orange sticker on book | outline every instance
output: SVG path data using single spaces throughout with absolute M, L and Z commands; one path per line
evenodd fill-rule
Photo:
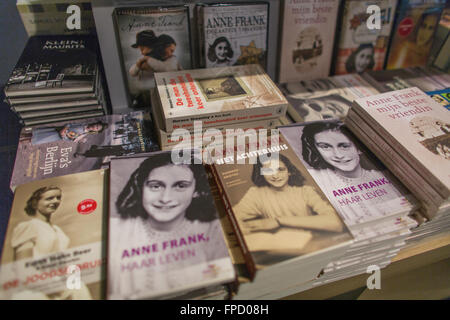
M 97 204 L 95 200 L 91 199 L 87 199 L 82 201 L 78 204 L 77 209 L 79 213 L 84 215 L 92 213 L 97 208 Z

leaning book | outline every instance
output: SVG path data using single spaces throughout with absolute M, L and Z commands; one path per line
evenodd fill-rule
M 172 152 L 158 152 L 133 157 L 115 158 L 111 162 L 110 207 L 108 251 L 108 276 L 107 295 L 108 299 L 156 299 L 171 298 L 188 294 L 199 289 L 220 287 L 234 282 L 236 275 L 225 241 L 219 217 L 209 185 L 207 173 L 201 162 L 188 155 L 188 159 L 172 160 Z
M 42 95 L 49 95 L 75 93 L 89 93 L 95 91 L 95 83 L 98 70 L 97 60 L 98 52 L 97 38 L 90 36 L 73 35 L 71 36 L 36 36 L 29 39 L 21 56 L 11 74 L 6 84 L 4 91 L 6 97 L 26 97 Z
M 20 134 L 17 154 L 10 185 L 12 189 L 21 184 L 36 180 L 97 169 L 107 166 L 110 157 L 159 150 L 156 140 L 152 139 L 152 127 L 151 122 L 144 112 L 133 112 L 128 114 L 103 116 L 65 122 L 59 122 L 46 125 L 28 127 L 24 127 Z
M 170 132 L 179 128 L 193 128 L 195 121 L 200 121 L 203 127 L 209 127 L 249 121 L 277 118 L 285 115 L 287 107 L 287 101 L 272 80 L 258 64 L 215 68 L 213 73 L 210 69 L 198 69 L 174 72 L 156 73 L 155 77 L 158 95 L 161 102 L 162 115 L 165 131 Z
M 141 108 L 150 106 L 149 89 L 154 87 L 154 72 L 160 72 L 181 70 L 191 68 L 191 53 L 189 17 L 189 9 L 185 6 L 172 6 L 156 7 L 141 6 L 137 7 L 126 7 L 116 8 L 113 14 L 123 77 L 129 93 L 129 103 L 131 108 Z
M 75 300 L 104 299 L 105 277 L 105 253 L 106 235 L 104 231 L 108 208 L 107 198 L 108 172 L 103 169 L 35 181 L 20 186 L 16 189 L 2 253 L 0 275 L 0 298 L 16 300 Z
M 269 13 L 269 4 L 264 2 L 244 3 L 240 4 L 204 4 L 196 6 L 197 14 L 199 49 L 199 65 L 206 68 L 250 64 L 259 64 L 266 69 L 267 59 L 267 48 Z
M 295 1 L 285 0 L 283 4 L 282 34 L 280 40 L 280 46 L 278 82 L 282 83 L 296 81 L 326 77 L 329 75 L 332 58 L 339 1 L 325 1 L 312 4 L 308 1 Z

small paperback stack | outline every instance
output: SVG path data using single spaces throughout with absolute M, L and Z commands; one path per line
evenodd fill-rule
M 346 120 L 347 125 L 377 156 L 401 181 L 414 195 L 421 203 L 421 213 L 429 220 L 441 215 L 448 218 L 450 192 L 450 115 L 444 107 L 419 89 L 414 87 L 355 100 Z
M 279 118 L 285 116 L 287 108 L 287 101 L 278 88 L 264 71 L 260 65 L 252 65 L 238 66 L 207 69 L 198 69 L 173 72 L 155 73 L 155 79 L 157 88 L 153 95 L 152 109 L 162 150 L 170 149 L 182 143 L 190 147 L 192 142 L 201 141 L 197 148 L 201 148 L 212 141 L 216 141 L 217 135 L 225 134 L 226 130 L 268 129 L 273 127 Z
M 301 163 L 288 143 L 282 140 L 278 146 L 272 144 L 267 148 L 252 148 L 249 144 L 247 152 L 239 153 L 229 161 L 218 158 L 211 168 L 226 210 L 243 253 L 252 281 L 240 284 L 236 299 L 271 299 L 280 298 L 288 294 L 311 288 L 314 280 L 326 265 L 344 254 L 351 244 L 353 238 L 343 222 Z M 242 164 L 240 159 L 248 159 Z
M 416 226 L 415 221 L 407 217 L 417 206 L 417 202 L 411 195 L 397 180 L 345 127 L 342 122 L 335 120 L 308 122 L 279 128 L 282 135 L 293 146 L 294 150 L 308 171 L 334 207 L 356 240 L 343 256 L 329 264 L 313 285 L 318 285 L 365 273 L 369 266 L 375 265 L 381 268 L 389 264 L 391 260 L 405 244 L 405 240 L 410 234 L 409 228 Z
M 379 92 L 375 89 L 358 74 L 350 74 L 318 79 L 284 83 L 279 86 L 281 90 L 285 95 L 289 103 L 288 110 L 288 114 L 296 122 L 311 121 L 331 119 L 341 119 L 345 117 L 354 99 L 369 96 Z
M 69 36 L 37 36 L 30 38 L 4 89 L 7 102 L 23 123 L 27 126 L 60 121 L 98 116 L 107 114 L 107 95 L 102 76 L 100 58 L 98 52 L 97 38 L 90 36 L 73 35 Z

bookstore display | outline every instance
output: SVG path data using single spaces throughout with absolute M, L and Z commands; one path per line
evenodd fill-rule
M 106 1 L 94 5 L 90 0 L 17 0 L 17 10 L 30 37 L 3 87 L 5 107 L 15 115 L 21 127 L 16 156 L 9 184 L 13 199 L 4 241 L 0 253 L 0 300 L 107 300 L 153 299 L 220 300 L 279 299 L 295 293 L 306 292 L 364 274 L 374 265 L 381 269 L 390 266 L 401 252 L 433 237 L 450 234 L 450 145 L 449 4 L 442 0 L 429 0 L 217 1 L 135 1 Z M 66 18 L 69 4 L 81 8 L 81 28 L 72 31 Z M 81 288 L 69 284 L 74 267 L 82 277 Z M 110 82 L 111 60 L 118 78 Z M 112 95 L 119 95 L 127 106 L 119 105 Z M 108 23 L 98 8 L 106 8 Z M 100 25 L 111 26 L 107 36 Z M 115 50 L 105 44 L 105 39 L 113 42 Z

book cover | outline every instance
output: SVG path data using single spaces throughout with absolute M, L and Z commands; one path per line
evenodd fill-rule
M 301 161 L 305 166 L 310 174 L 339 214 L 350 230 L 354 230 L 367 223 L 380 221 L 387 218 L 406 216 L 414 208 L 415 200 L 409 193 L 369 150 L 347 129 L 341 121 L 331 120 L 310 122 L 280 128 L 280 132 L 290 144 Z
M 359 73 L 369 70 L 380 70 L 384 68 L 387 50 L 394 21 L 397 4 L 397 0 L 376 0 L 374 1 L 346 0 L 344 6 L 341 30 L 337 46 L 334 69 L 334 74 Z M 381 20 L 381 28 L 368 28 L 370 13 L 367 13 L 367 8 L 371 5 L 375 5 L 380 8 Z
M 101 169 L 92 171 L 34 181 L 17 187 L 14 197 L 1 258 L 0 286 L 0 295 L 2 299 L 25 300 L 44 299 L 42 300 L 104 299 L 106 264 L 105 246 L 107 236 L 105 230 L 108 208 L 107 198 L 108 172 Z
M 450 72 L 450 59 L 448 53 L 450 50 L 450 3 L 447 2 L 446 7 L 443 11 L 435 34 L 432 46 L 430 52 L 429 56 L 428 63 L 439 69 L 448 73 Z
M 287 106 L 287 101 L 274 83 L 259 64 L 225 67 L 210 69 L 198 69 L 175 72 L 157 73 L 155 77 L 158 94 L 161 104 L 165 128 L 162 129 L 171 133 L 174 129 L 193 127 L 194 121 L 201 121 L 203 127 L 211 127 L 220 124 L 228 124 L 273 118 L 277 118 L 285 114 Z
M 441 14 L 446 2 L 445 0 L 416 0 L 412 1 L 404 0 L 400 0 L 399 3 L 398 11 L 391 42 L 386 67 L 388 69 L 394 69 L 426 65 L 428 60 L 434 37 L 440 18 Z
M 255 3 L 229 4 L 203 5 L 199 10 L 199 15 L 201 28 L 199 38 L 201 41 L 200 45 L 201 57 L 200 66 L 208 68 L 213 67 L 222 67 L 236 65 L 259 64 L 265 69 L 267 62 L 267 46 L 269 15 L 269 3 L 257 2 Z
M 98 52 L 97 39 L 90 36 L 75 35 L 71 36 L 39 36 L 31 37 L 28 41 L 23 52 L 11 74 L 7 82 L 4 90 L 7 97 L 14 97 L 62 94 L 63 93 L 82 93 L 94 91 L 96 76 L 98 68 L 97 62 Z
M 416 168 L 419 173 L 427 177 L 428 181 L 433 182 L 439 192 L 448 195 L 450 184 L 450 116 L 444 107 L 419 89 L 414 87 L 355 100 L 354 111 L 363 116 L 373 129 L 379 132 L 382 137 L 404 157 L 409 160 L 411 166 Z
M 234 282 L 236 274 L 225 241 L 220 221 L 208 181 L 208 177 L 203 165 L 189 155 L 188 162 L 172 162 L 171 152 L 159 152 L 135 157 L 117 158 L 111 160 L 110 208 L 108 254 L 108 299 L 120 299 L 163 298 L 174 296 L 201 288 L 214 286 Z
M 83 34 L 96 34 L 95 23 L 91 5 L 91 0 L 53 0 L 49 1 L 33 0 L 17 0 L 16 6 L 28 36 L 43 35 Z M 71 5 L 77 5 L 80 9 L 80 29 L 69 30 L 67 26 L 67 21 L 70 16 L 67 12 L 67 8 Z
M 338 9 L 340 1 L 324 1 L 320 2 L 300 1 L 295 1 L 285 0 L 284 3 L 283 16 L 281 30 L 278 82 L 282 83 L 302 80 L 322 78 L 329 75 L 332 59 Z
M 235 158 L 217 159 L 212 168 L 223 200 L 237 237 L 243 251 L 249 271 L 253 278 L 259 269 L 282 263 L 286 264 L 290 260 L 309 254 L 309 257 L 322 250 L 329 249 L 336 245 L 349 241 L 352 237 L 333 207 L 320 190 L 306 169 L 295 154 L 291 146 L 282 139 L 279 145 L 266 148 L 250 148 L 244 152 L 238 153 Z
M 113 15 L 117 37 L 123 77 L 130 95 L 130 107 L 135 108 L 150 107 L 149 89 L 154 87 L 154 73 L 181 70 L 191 68 L 191 54 L 189 16 L 188 6 L 150 7 L 142 6 L 136 7 L 115 8 Z
M 107 164 L 112 156 L 132 154 L 157 150 L 157 143 L 152 137 L 152 125 L 147 121 L 143 112 L 134 112 L 129 114 L 104 116 L 65 122 L 54 123 L 47 125 L 22 128 L 20 136 L 16 159 L 11 181 L 11 188 L 26 182 L 73 173 L 98 169 Z
M 370 96 L 379 92 L 374 88 L 358 74 L 350 74 L 310 80 L 304 80 L 281 84 L 279 86 L 289 103 L 288 112 L 293 119 L 298 122 L 331 119 L 341 119 L 345 117 L 354 99 L 361 97 Z

